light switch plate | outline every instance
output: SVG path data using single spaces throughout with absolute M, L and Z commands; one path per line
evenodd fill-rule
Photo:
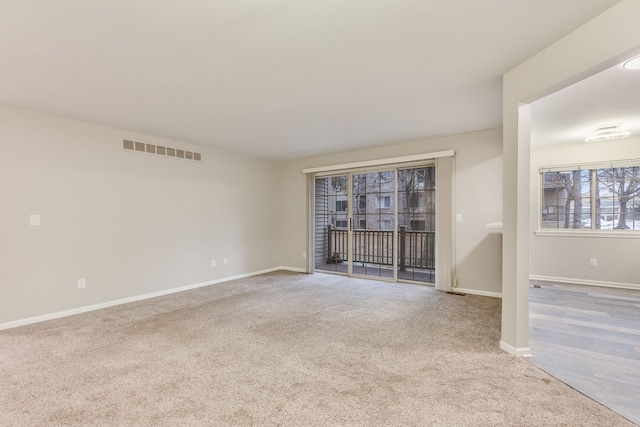
M 30 225 L 33 226 L 39 226 L 40 224 L 40 215 L 35 214 L 31 214 L 33 215 L 30 215 Z

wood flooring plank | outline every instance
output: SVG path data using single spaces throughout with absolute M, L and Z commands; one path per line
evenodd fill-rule
M 622 357 L 627 357 L 633 359 L 638 353 L 633 344 L 638 342 L 637 340 L 626 342 L 621 342 L 606 338 L 602 338 L 585 335 L 579 335 L 568 332 L 552 330 L 542 331 L 536 328 L 530 328 L 534 332 L 537 338 L 536 342 L 550 344 L 561 342 L 565 345 L 578 349 L 592 351 L 603 354 L 609 354 Z
M 613 324 L 610 321 L 608 324 L 576 319 L 571 319 L 567 317 L 555 316 L 534 313 L 529 315 L 531 318 L 552 321 L 578 326 L 583 326 L 603 330 L 618 332 L 623 332 L 634 335 L 638 335 L 640 338 L 640 329 L 636 329 L 625 326 L 621 324 Z M 640 321 L 639 326 L 640 328 Z
M 591 397 L 625 416 L 640 425 L 640 291 L 566 284 L 556 284 L 545 282 L 538 288 L 532 288 L 530 294 L 530 347 L 534 356 L 528 360 L 537 366 Z

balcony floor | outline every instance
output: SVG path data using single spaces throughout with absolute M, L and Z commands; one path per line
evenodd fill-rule
M 361 263 L 354 263 L 353 270 L 354 275 L 393 279 L 393 268 L 389 266 L 384 265 Z M 398 280 L 403 281 L 412 281 L 428 283 L 435 283 L 435 270 L 429 269 L 424 269 L 407 267 L 405 271 L 398 271 Z M 316 265 L 316 270 L 320 270 L 326 272 L 335 272 L 347 274 L 348 270 L 348 264 L 345 262 L 341 263 L 336 263 Z

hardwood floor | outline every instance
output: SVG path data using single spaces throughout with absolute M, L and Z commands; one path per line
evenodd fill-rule
M 533 364 L 640 425 L 640 291 L 576 285 L 545 283 L 540 282 L 530 288 L 530 346 L 533 356 L 530 360 Z

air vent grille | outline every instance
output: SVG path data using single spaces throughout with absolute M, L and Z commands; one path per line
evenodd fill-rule
M 168 157 L 197 161 L 201 161 L 202 157 L 201 153 L 157 145 L 134 141 L 128 140 L 123 140 L 123 149 L 138 152 L 142 152 Z

